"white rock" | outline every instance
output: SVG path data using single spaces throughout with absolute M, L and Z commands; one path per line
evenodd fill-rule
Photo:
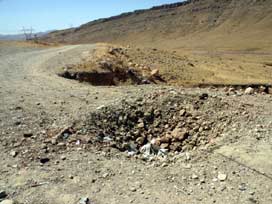
M 2 200 L 4 201 L 0 202 L 0 204 L 14 204 L 16 203 L 12 200 Z
M 10 154 L 12 157 L 16 157 L 18 153 L 19 152 L 13 151 L 11 151 Z
M 218 180 L 221 181 L 225 181 L 227 179 L 227 175 L 222 173 L 219 173 L 218 176 Z
M 105 106 L 105 105 L 102 105 L 100 106 L 95 109 L 100 110 L 106 107 Z
M 192 177 L 192 179 L 198 179 L 199 177 L 195 174 L 193 174 Z
M 235 89 L 232 87 L 231 86 L 228 90 L 228 92 L 235 92 Z
M 90 199 L 88 197 L 84 197 L 80 199 L 79 204 L 89 204 L 90 203 Z
M 250 87 L 248 87 L 245 91 L 244 93 L 248 95 L 254 94 L 254 89 Z

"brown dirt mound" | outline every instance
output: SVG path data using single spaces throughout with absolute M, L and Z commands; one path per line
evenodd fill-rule
M 159 74 L 159 71 L 155 69 L 153 70 L 149 67 L 142 65 L 135 64 L 129 57 L 126 53 L 126 48 L 121 47 L 105 45 L 98 45 L 98 47 L 91 57 L 88 55 L 91 53 L 87 53 L 87 57 L 84 58 L 82 63 L 74 65 L 68 65 L 62 69 L 65 71 L 58 75 L 65 78 L 77 80 L 81 82 L 87 82 L 93 85 L 108 85 L 137 84 L 148 84 L 155 83 L 164 82 L 164 81 Z

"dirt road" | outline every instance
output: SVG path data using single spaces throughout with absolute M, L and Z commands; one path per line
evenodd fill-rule
M 270 95 L 254 95 L 250 96 L 232 93 L 228 95 L 221 90 L 197 89 L 183 89 L 170 87 L 140 86 L 116 87 L 95 87 L 58 77 L 56 73 L 63 65 L 77 62 L 85 50 L 92 52 L 96 45 L 75 45 L 62 47 L 48 48 L 22 49 L 0 46 L 0 157 L 0 191 L 4 190 L 9 198 L 25 204 L 29 203 L 60 204 L 76 204 L 83 197 L 87 197 L 95 204 L 150 203 L 167 204 L 190 203 L 228 203 L 232 204 L 241 203 L 247 204 L 254 203 L 261 203 L 268 204 L 272 203 L 272 166 L 271 159 L 272 99 Z M 212 96 L 220 98 L 235 107 L 245 106 L 248 117 L 247 121 L 235 111 L 226 110 L 231 115 L 237 115 L 237 123 L 226 130 L 217 141 L 213 149 L 196 150 L 188 153 L 182 153 L 166 160 L 149 162 L 127 157 L 127 153 L 121 153 L 113 149 L 107 150 L 92 148 L 85 149 L 84 146 L 71 147 L 67 145 L 65 149 L 60 145 L 53 148 L 48 144 L 48 134 L 80 121 L 84 121 L 89 112 L 96 110 L 98 106 L 113 104 L 125 99 L 132 99 L 141 96 L 145 93 L 155 92 L 160 90 L 176 91 L 183 94 L 197 94 L 205 92 Z M 49 162 L 41 165 L 40 158 L 50 158 Z

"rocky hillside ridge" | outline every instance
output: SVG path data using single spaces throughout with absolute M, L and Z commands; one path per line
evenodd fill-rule
M 85 43 L 106 42 L 128 44 L 136 44 L 144 46 L 151 46 L 177 49 L 191 47 L 199 48 L 206 47 L 247 49 L 269 48 L 272 47 L 270 34 L 272 26 L 272 6 L 270 0 L 201 0 L 191 0 L 188 1 L 154 7 L 147 10 L 139 10 L 104 19 L 93 21 L 76 28 L 53 32 L 46 36 L 43 40 L 67 43 Z

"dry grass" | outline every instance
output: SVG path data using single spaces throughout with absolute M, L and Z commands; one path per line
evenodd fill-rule
M 239 84 L 262 83 L 272 83 L 272 69 L 270 66 L 264 65 L 264 61 L 271 60 L 271 55 L 249 54 L 231 54 L 225 55 L 217 52 L 211 53 L 197 54 L 192 52 L 176 51 L 177 52 L 143 48 L 138 48 L 136 49 L 129 49 L 128 54 L 133 60 L 140 64 L 146 64 L 151 67 L 159 69 L 161 74 L 170 84 L 185 85 L 193 85 L 202 83 L 213 84 Z

